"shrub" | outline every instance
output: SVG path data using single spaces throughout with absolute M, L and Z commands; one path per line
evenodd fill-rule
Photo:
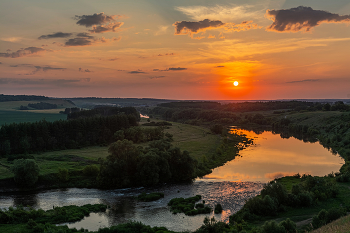
M 216 204 L 214 210 L 215 214 L 217 214 L 222 213 L 223 209 L 221 205 L 222 204 L 217 203 L 219 204 Z
M 90 176 L 97 177 L 99 172 L 99 167 L 96 165 L 88 165 L 84 167 L 83 170 L 83 174 L 86 176 Z
M 164 193 L 152 193 L 146 194 L 144 191 L 142 194 L 138 195 L 137 199 L 141 201 L 148 202 L 157 200 L 164 197 Z
M 268 221 L 270 222 L 265 222 L 263 226 L 262 225 L 262 229 L 261 233 L 282 233 L 286 232 L 285 228 L 282 225 L 278 224 L 274 221 Z
M 265 184 L 264 187 L 261 192 L 262 197 L 264 197 L 267 195 L 268 195 L 273 198 L 274 198 L 279 202 L 276 204 L 280 205 L 285 203 L 286 201 L 287 196 L 287 192 L 285 188 L 282 184 L 277 182 L 272 182 L 274 183 Z
M 69 174 L 68 169 L 64 168 L 59 168 L 58 173 L 58 177 L 61 182 L 67 182 L 69 179 Z
M 14 174 L 14 178 L 15 182 L 21 186 L 25 186 L 28 187 L 32 186 L 37 182 L 40 170 L 35 160 L 31 159 L 19 159 L 14 161 L 14 164 L 11 170 Z

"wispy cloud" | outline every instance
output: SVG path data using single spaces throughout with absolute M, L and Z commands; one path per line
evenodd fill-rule
M 89 70 L 90 69 L 85 69 L 79 68 L 79 72 L 83 72 L 87 73 L 94 72 Z
M 243 21 L 243 22 L 239 24 L 229 23 L 222 23 L 224 22 L 218 20 L 214 21 L 208 20 L 210 19 L 206 19 L 198 22 L 180 21 L 176 22 L 172 25 L 175 27 L 175 35 L 184 35 L 188 34 L 190 36 L 195 39 L 199 39 L 204 38 L 203 36 L 199 38 L 194 38 L 192 34 L 196 34 L 200 32 L 204 32 L 208 30 L 218 29 L 219 28 L 223 28 L 227 31 L 234 31 L 236 32 L 259 28 L 259 26 L 251 21 Z
M 226 21 L 230 21 L 240 19 L 250 19 L 260 17 L 261 13 L 261 10 L 254 10 L 254 6 L 248 5 L 218 5 L 214 6 L 188 6 L 184 7 L 182 6 L 174 8 L 183 13 L 192 19 L 198 21 L 205 19 L 216 20 Z
M 153 69 L 153 71 L 160 71 L 158 72 L 167 71 L 180 71 L 187 70 L 187 68 L 178 67 L 176 68 L 168 68 L 163 70 L 159 69 Z
M 304 80 L 300 80 L 285 82 L 288 83 L 294 83 L 309 82 L 317 82 L 321 80 L 319 79 L 306 79 Z
M 266 31 L 283 32 L 295 32 L 304 31 L 309 32 L 312 28 L 317 26 L 323 23 L 350 23 L 350 15 L 344 15 L 334 14 L 326 11 L 318 10 L 314 10 L 310 7 L 300 6 L 298 7 L 289 9 L 277 10 L 267 10 L 265 16 L 267 18 L 273 21 L 273 24 L 268 27 Z
M 150 76 L 149 79 L 157 79 L 164 78 L 167 76 Z
M 147 73 L 140 70 L 136 70 L 138 71 L 131 71 L 127 73 L 134 74 L 145 74 Z
M 82 79 L 27 79 L 7 78 L 0 78 L 0 84 L 4 85 L 7 84 L 11 84 L 27 86 L 29 85 L 42 86 L 54 85 L 55 86 L 69 86 L 75 83 L 83 83 L 90 82 L 90 78 Z
M 29 47 L 22 49 L 15 51 L 17 52 L 7 53 L 0 53 L 0 57 L 11 58 L 17 58 L 22 57 L 39 53 L 47 51 L 47 50 L 40 47 Z
M 94 25 L 90 31 L 89 29 L 89 32 L 94 33 L 101 33 L 110 32 L 114 32 L 124 24 L 123 22 L 113 22 L 115 23 L 110 23 L 106 25 Z
M 37 38 L 40 40 L 43 39 L 61 38 L 66 38 L 72 36 L 72 33 L 68 33 L 58 32 L 57 33 L 45 35 L 43 35 Z

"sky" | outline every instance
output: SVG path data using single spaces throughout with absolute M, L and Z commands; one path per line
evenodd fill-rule
M 94 97 L 149 98 L 200 100 L 265 100 L 288 99 L 350 99 L 350 2 L 346 0 L 207 0 L 65 0 L 58 1 L 44 0 L 3 0 L 0 4 L 0 94 L 13 94 L 42 95 L 52 97 Z M 234 80 L 238 82 L 238 86 L 233 85 Z

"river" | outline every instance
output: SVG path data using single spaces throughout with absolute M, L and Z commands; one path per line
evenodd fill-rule
M 188 197 L 200 194 L 206 203 L 212 206 L 218 203 L 222 205 L 224 210 L 222 214 L 211 214 L 210 217 L 214 216 L 218 220 L 228 222 L 230 215 L 238 211 L 244 204 L 246 199 L 258 195 L 265 182 L 284 175 L 292 175 L 297 173 L 323 176 L 339 170 L 344 161 L 339 155 L 333 154 L 318 143 L 310 143 L 301 141 L 294 138 L 284 139 L 277 134 L 266 131 L 258 135 L 251 131 L 232 128 L 231 133 L 244 134 L 254 139 L 254 144 L 240 152 L 238 157 L 221 167 L 214 169 L 213 173 L 190 184 L 168 185 L 150 188 L 140 188 L 109 190 L 85 189 L 75 189 L 52 190 L 35 193 L 16 194 L 0 196 L 0 208 L 7 208 L 14 205 L 32 206 L 46 210 L 54 206 L 75 205 L 102 203 L 110 206 L 106 213 L 92 214 L 79 222 L 67 224 L 71 227 L 82 228 L 92 230 L 130 221 L 138 221 L 151 226 L 163 226 L 174 231 L 192 231 L 201 226 L 206 215 L 188 216 L 182 214 L 172 215 L 167 206 L 170 199 L 177 197 Z M 133 197 L 143 192 L 163 192 L 166 197 L 154 202 L 137 202 Z

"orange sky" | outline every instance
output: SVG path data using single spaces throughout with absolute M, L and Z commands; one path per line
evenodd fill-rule
M 0 94 L 31 94 L 55 97 L 81 97 L 86 96 L 109 97 L 137 97 L 179 99 L 280 99 L 303 98 L 350 98 L 350 68 L 349 64 L 350 44 L 350 4 L 348 0 L 327 1 L 323 0 L 264 0 L 248 1 L 228 0 L 210 1 L 194 0 L 190 1 L 180 0 L 175 1 L 153 0 L 118 1 L 108 0 L 96 1 L 88 0 L 66 1 L 13 0 L 0 2 Z M 237 87 L 232 86 L 234 81 L 240 82 Z

